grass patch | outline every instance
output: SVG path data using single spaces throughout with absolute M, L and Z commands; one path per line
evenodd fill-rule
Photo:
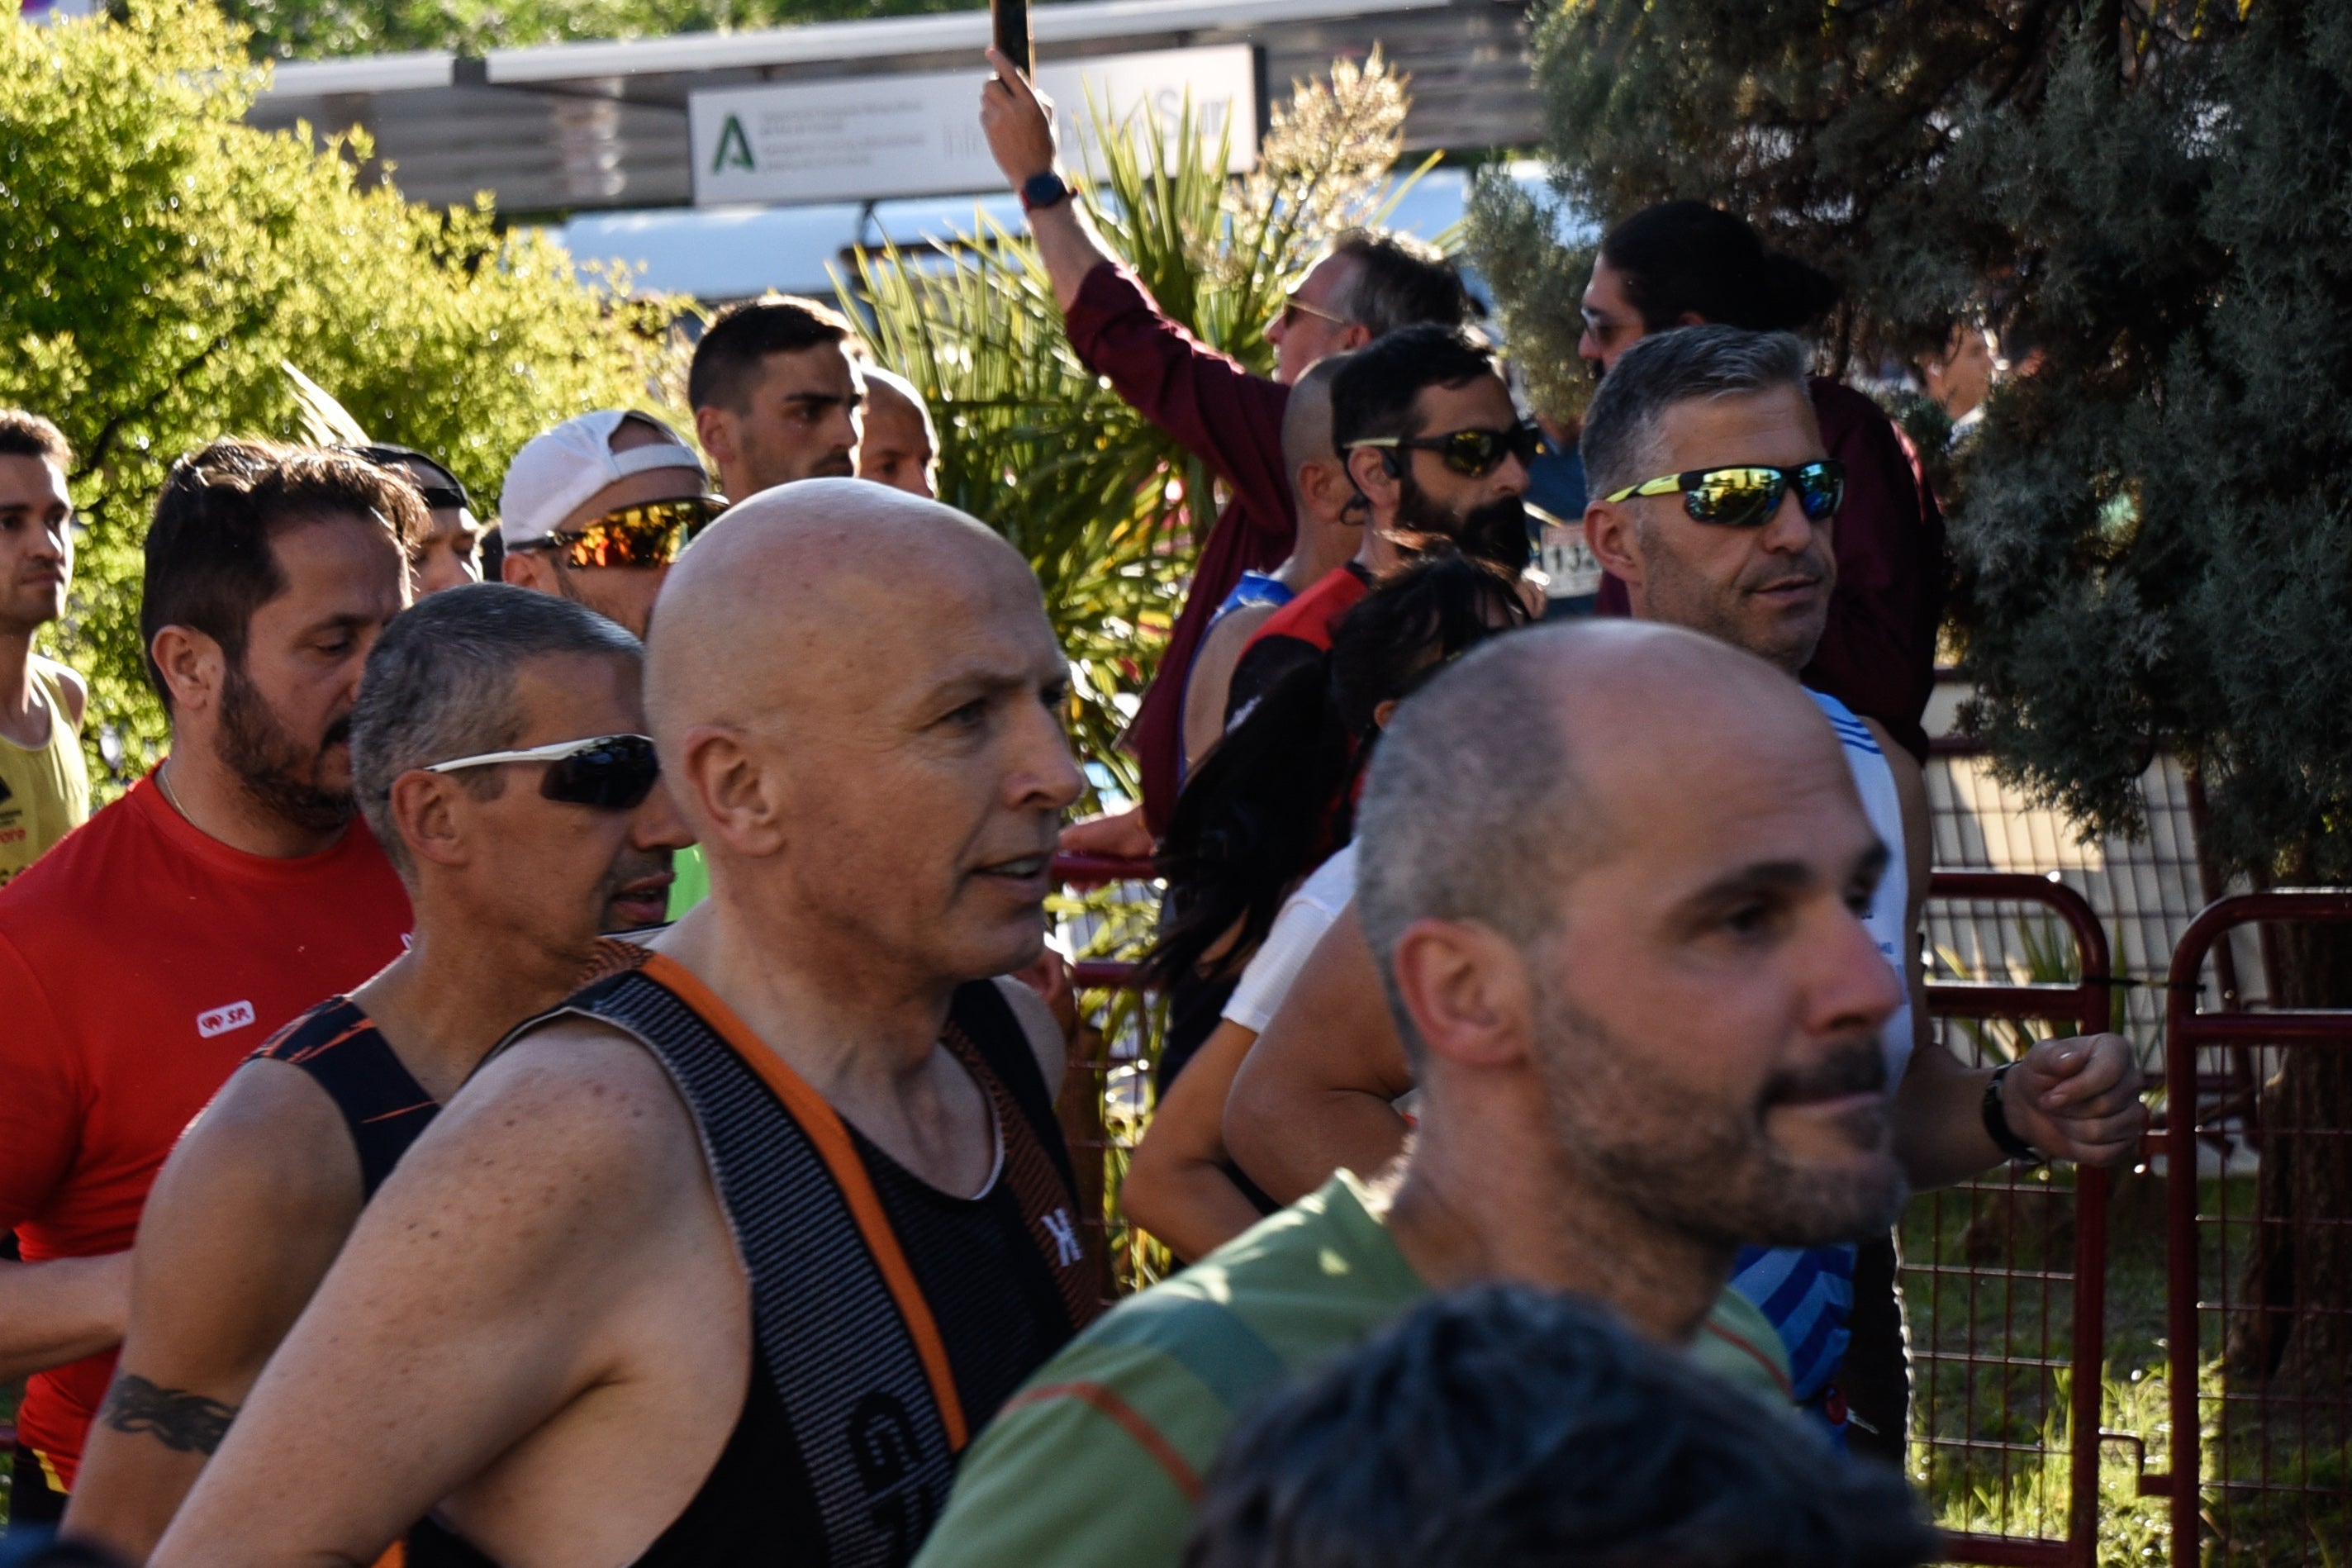
M 2074 1308 L 2070 1174 L 2040 1171 L 1917 1197 L 1902 1226 L 1906 1297 L 1914 1360 L 1911 1468 L 1939 1524 L 1953 1530 L 2053 1538 L 2064 1535 L 2070 1472 L 2071 1320 Z M 2200 1349 L 2207 1563 L 2244 1568 L 2338 1567 L 2352 1560 L 2352 1463 L 2344 1432 L 2290 1431 L 2275 1421 L 2258 1430 L 2242 1415 L 2227 1443 L 2214 1440 L 2224 1385 L 2219 1315 L 2206 1314 Z M 2164 1184 L 2152 1177 L 2124 1177 L 2111 1205 L 2101 1428 L 2137 1437 L 2152 1472 L 2169 1468 Z M 2168 1499 L 2138 1495 L 2139 1458 L 2131 1443 L 2111 1439 L 2101 1447 L 2097 1562 L 2107 1568 L 2169 1562 Z M 2249 1227 L 2233 1228 L 2231 1257 L 2206 1226 L 2200 1269 L 2207 1298 L 2243 1263 L 2235 1244 Z M 2201 1211 L 2251 1212 L 2252 1177 L 2203 1183 Z

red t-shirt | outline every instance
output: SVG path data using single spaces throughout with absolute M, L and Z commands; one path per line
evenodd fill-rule
M 0 890 L 0 1226 L 15 1229 L 26 1261 L 109 1254 L 131 1247 L 149 1185 L 178 1137 L 239 1064 L 284 1024 L 324 997 L 351 990 L 398 955 L 412 919 L 404 888 L 363 823 L 356 821 L 332 849 L 299 859 L 247 855 L 197 831 L 164 801 L 150 775 Z M 33 1377 L 17 1418 L 21 1440 L 49 1458 L 69 1486 L 89 1419 L 105 1394 L 116 1355 L 112 1350 Z

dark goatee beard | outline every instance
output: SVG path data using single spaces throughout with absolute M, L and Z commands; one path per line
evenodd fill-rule
M 346 826 L 356 811 L 352 793 L 323 788 L 317 783 L 327 748 L 349 737 L 348 717 L 335 721 L 314 751 L 306 756 L 303 746 L 289 733 L 238 663 L 227 668 L 215 753 L 252 799 L 289 824 L 312 831 L 330 831 Z
M 1533 554 L 1529 519 L 1520 497 L 1504 497 L 1457 515 L 1445 511 L 1408 474 L 1402 482 L 1391 534 L 1402 548 L 1419 554 L 1449 548 L 1504 568 L 1515 574 L 1525 570 Z

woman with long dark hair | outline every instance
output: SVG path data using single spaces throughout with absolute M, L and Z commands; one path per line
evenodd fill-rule
M 1223 1159 L 1220 1127 L 1225 1093 L 1247 1051 L 1317 942 L 1353 895 L 1353 798 L 1370 752 L 1393 709 L 1445 663 L 1495 633 L 1528 623 L 1531 614 L 1517 578 L 1490 563 L 1449 552 L 1419 559 L 1391 574 L 1338 624 L 1329 654 L 1287 676 L 1243 715 L 1187 783 L 1160 859 L 1172 912 L 1147 964 L 1160 984 L 1177 975 L 1240 979 L 1191 1065 L 1161 1070 L 1161 1100 L 1121 1193 L 1127 1214 L 1187 1258 L 1198 1257 L 1254 1222 L 1264 1205 Z

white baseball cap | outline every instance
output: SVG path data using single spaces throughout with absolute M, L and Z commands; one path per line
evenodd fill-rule
M 646 414 L 606 408 L 573 417 L 533 437 L 518 451 L 505 475 L 500 500 L 500 533 L 508 548 L 525 545 L 551 534 L 567 517 L 605 487 L 634 474 L 664 468 L 689 468 L 706 483 L 701 459 L 669 426 Z M 625 422 L 634 420 L 654 428 L 665 439 L 615 452 L 611 440 Z

